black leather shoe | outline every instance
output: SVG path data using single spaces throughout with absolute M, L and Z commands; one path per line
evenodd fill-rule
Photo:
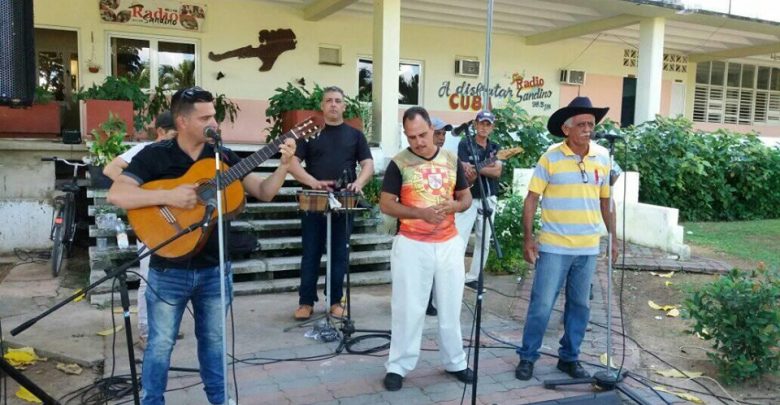
M 515 373 L 515 377 L 520 380 L 526 381 L 530 379 L 533 375 L 534 363 L 527 360 L 521 360 L 516 368 Z
M 567 374 L 573 378 L 589 378 L 592 376 L 584 369 L 579 361 L 566 362 L 559 360 L 557 364 L 557 368 L 561 371 Z
M 461 382 L 468 384 L 472 384 L 474 380 L 474 376 L 473 371 L 469 368 L 467 368 L 462 370 L 454 372 L 450 371 L 445 371 L 450 375 L 454 376 L 456 378 Z
M 385 388 L 389 391 L 397 391 L 401 389 L 403 384 L 403 378 L 401 375 L 394 373 L 387 373 L 384 379 L 383 383 Z

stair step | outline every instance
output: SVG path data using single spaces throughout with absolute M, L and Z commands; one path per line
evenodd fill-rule
M 293 196 L 297 194 L 297 191 L 304 189 L 299 186 L 288 186 L 286 187 L 281 187 L 277 195 L 280 196 Z M 106 189 L 101 189 L 87 188 L 87 198 L 106 198 L 108 190 Z
M 249 295 L 297 291 L 300 283 L 299 279 L 295 278 L 287 279 L 235 282 L 233 286 L 234 290 L 234 295 Z M 391 274 L 389 270 L 382 271 L 364 272 L 350 274 L 350 287 L 387 284 L 391 283 Z M 104 291 L 91 294 L 89 298 L 92 305 L 110 306 L 111 302 L 111 291 Z M 129 292 L 131 303 L 137 303 L 137 290 L 130 290 Z M 319 289 L 325 287 L 325 277 L 319 277 L 317 285 Z M 119 295 L 115 292 L 114 297 L 117 307 L 119 304 Z
M 89 258 L 90 262 L 95 262 L 103 260 L 116 260 L 123 261 L 132 259 L 137 253 L 135 245 L 122 249 L 115 245 L 100 249 L 95 246 L 89 246 Z M 260 238 L 261 251 L 265 251 L 289 249 L 300 249 L 302 244 L 300 236 L 288 236 L 290 237 L 270 238 Z M 393 242 L 393 237 L 389 235 L 374 233 L 366 233 L 362 234 L 353 234 L 350 240 L 350 246 L 379 245 L 386 245 Z M 350 252 L 355 255 L 358 252 Z
M 297 211 L 299 206 L 297 202 L 275 202 L 257 202 L 247 203 L 242 214 L 261 214 L 268 213 L 291 212 Z M 125 210 L 111 205 L 88 205 L 88 215 L 93 217 L 98 209 L 104 212 L 115 213 L 119 216 L 125 216 Z
M 270 272 L 296 270 L 300 269 L 301 256 L 285 256 L 287 257 L 257 258 L 234 261 L 232 267 L 234 274 L 254 274 Z M 131 248 L 125 249 L 111 248 L 99 251 L 94 247 L 89 247 L 90 259 L 93 263 L 90 275 L 90 283 L 93 283 L 105 275 L 104 266 L 93 265 L 102 254 L 106 258 L 110 255 L 111 259 L 122 262 L 135 258 L 136 252 Z M 350 266 L 356 266 L 383 263 L 389 263 L 391 250 L 374 250 L 372 251 L 350 252 Z M 110 291 L 112 283 L 108 281 L 93 289 L 92 295 Z M 128 280 L 133 281 L 139 279 L 136 274 L 128 273 Z M 323 255 L 321 262 L 321 267 L 325 268 L 327 256 Z M 131 271 L 139 272 L 139 267 L 130 267 Z M 238 281 L 236 285 L 243 283 Z
M 258 239 L 262 250 L 261 251 L 267 251 L 287 249 L 302 249 L 302 240 L 300 236 L 293 236 L 291 237 L 265 238 Z M 350 239 L 350 246 L 367 245 L 379 245 L 392 243 L 393 237 L 385 234 L 371 233 L 367 234 L 353 234 Z

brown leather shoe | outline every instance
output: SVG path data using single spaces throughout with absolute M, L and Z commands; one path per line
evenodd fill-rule
M 339 303 L 340 304 L 335 304 L 331 305 L 330 310 L 330 315 L 337 318 L 342 318 L 347 315 L 347 313 L 346 309 L 343 305 Z
M 294 318 L 297 320 L 306 320 L 310 318 L 313 312 L 313 306 L 303 304 L 298 307 L 294 314 Z

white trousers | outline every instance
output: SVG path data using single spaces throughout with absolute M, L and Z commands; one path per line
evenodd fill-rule
M 438 314 L 438 341 L 441 361 L 446 371 L 459 371 L 467 368 L 466 357 L 462 340 L 460 318 L 464 284 L 464 265 L 463 261 L 465 246 L 459 237 L 454 237 L 445 242 L 434 243 L 418 241 L 399 235 L 394 238 L 391 257 L 392 293 L 391 306 L 392 323 L 391 344 L 386 369 L 388 373 L 394 373 L 404 376 L 416 367 L 419 356 L 423 329 L 426 317 L 425 313 L 432 284 L 435 288 L 435 297 Z
M 469 271 L 465 277 L 465 282 L 476 281 L 479 276 L 480 262 L 479 260 L 482 256 L 482 267 L 486 263 L 490 248 L 490 240 L 492 233 L 488 223 L 485 227 L 484 244 L 480 246 L 480 242 L 482 239 L 482 233 L 484 218 L 481 212 L 483 202 L 479 199 L 474 199 L 469 209 L 461 213 L 455 213 L 455 220 L 458 231 L 465 244 L 467 244 L 472 231 L 475 227 L 476 239 L 475 246 Z M 497 204 L 497 196 L 491 196 L 487 198 L 488 206 L 492 209 L 491 220 L 494 224 L 495 213 Z
M 147 308 L 145 294 L 147 287 L 146 279 L 148 278 L 150 258 L 150 255 L 140 260 L 139 264 L 140 268 L 139 272 L 141 276 L 137 294 L 138 322 L 139 335 L 145 339 L 148 335 Z M 148 248 L 142 243 L 138 242 L 137 247 L 139 256 L 147 252 Z

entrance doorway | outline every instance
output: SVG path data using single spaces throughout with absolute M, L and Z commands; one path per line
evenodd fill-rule
M 64 130 L 79 130 L 79 110 L 77 101 L 74 96 L 79 87 L 78 35 L 77 31 L 41 28 L 35 28 L 35 45 L 37 80 L 36 84 L 52 93 L 55 100 L 61 105 L 61 125 Z
M 621 106 L 621 118 L 620 125 L 624 128 L 634 124 L 636 96 L 636 87 L 637 79 L 633 77 L 624 77 L 623 80 L 622 101 Z

